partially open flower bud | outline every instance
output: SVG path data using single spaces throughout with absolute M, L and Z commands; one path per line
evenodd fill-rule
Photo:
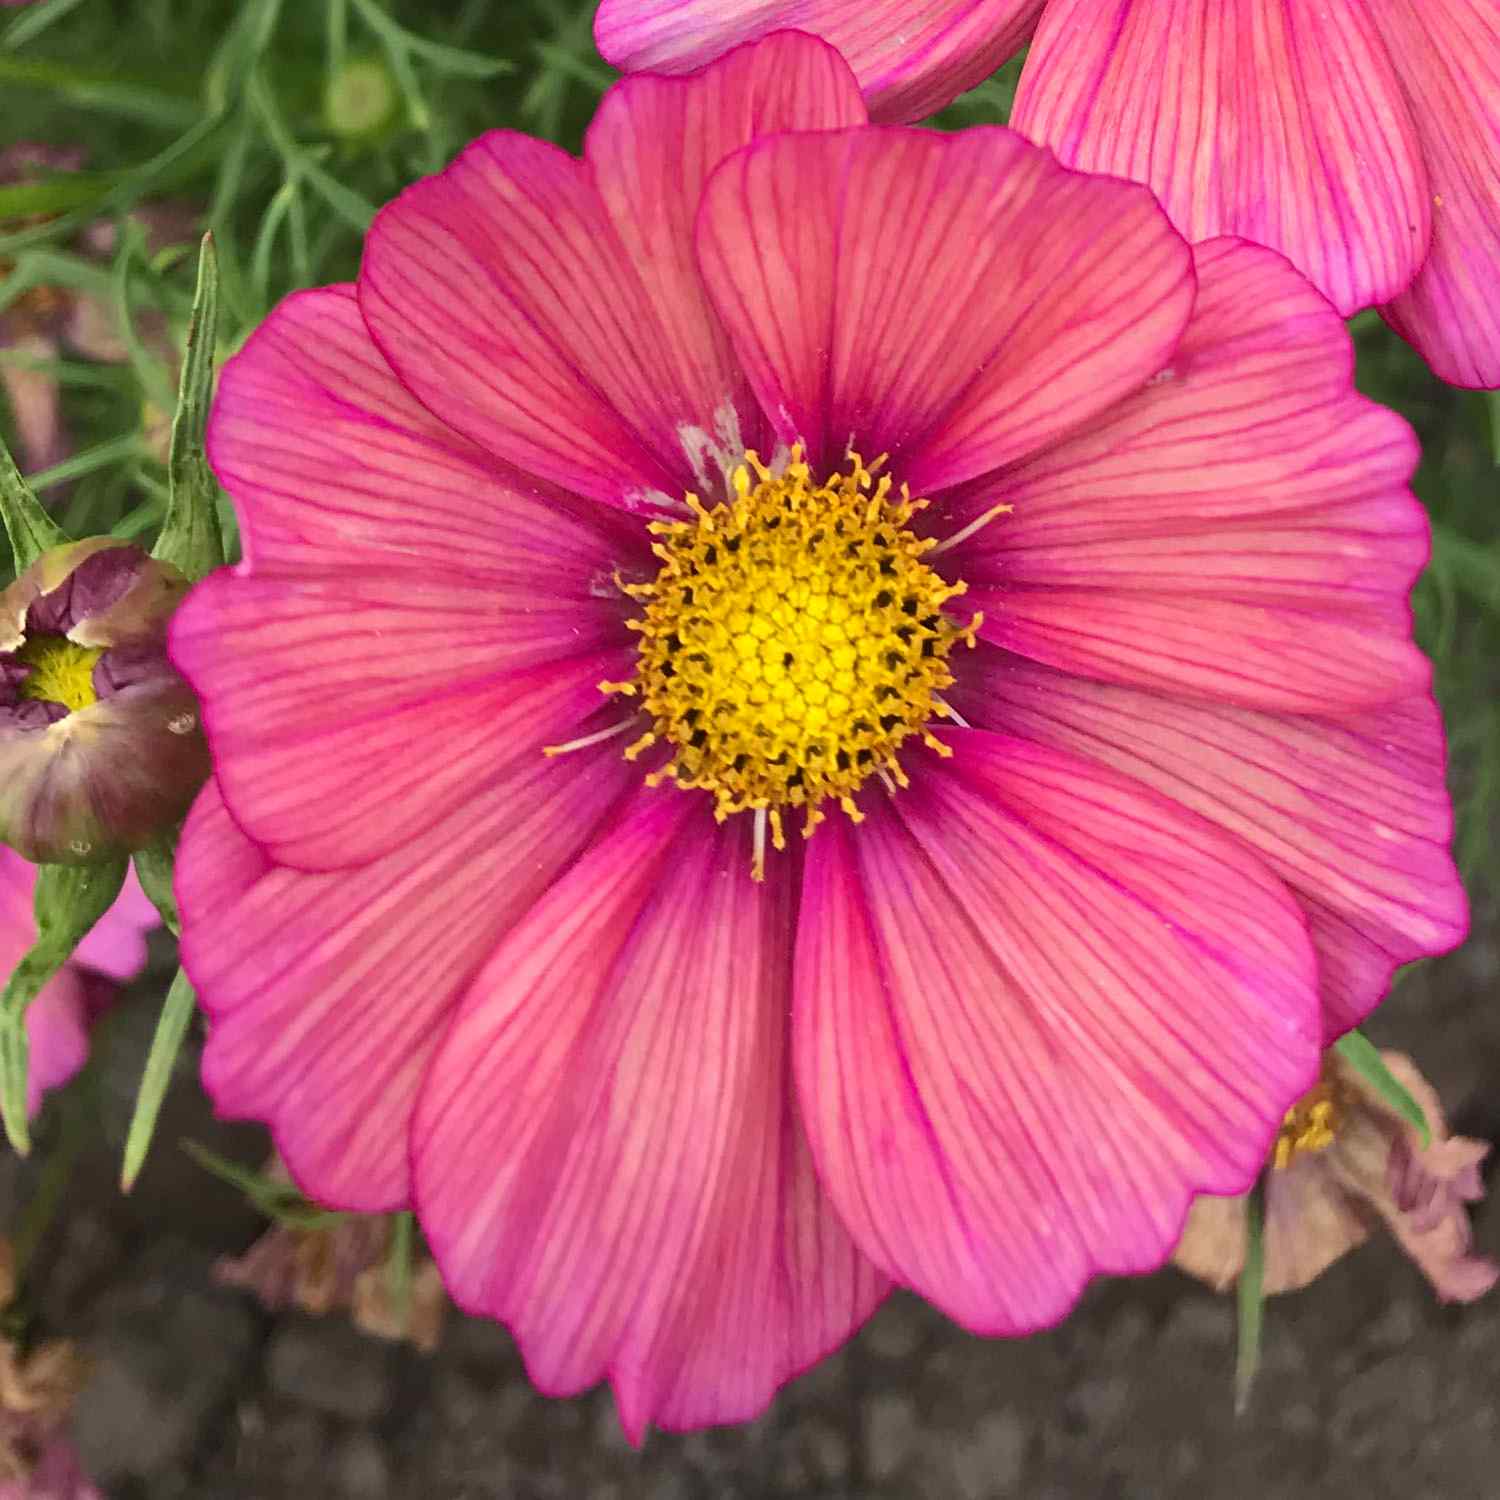
M 76 864 L 144 846 L 183 815 L 208 773 L 209 760 L 195 696 L 169 664 L 165 647 L 167 622 L 189 586 L 178 570 L 128 543 L 97 537 L 44 552 L 0 597 L 0 840 L 36 862 Z

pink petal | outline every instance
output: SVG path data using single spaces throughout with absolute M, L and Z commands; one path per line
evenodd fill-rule
M 626 509 L 650 508 L 709 483 L 704 449 L 731 449 L 734 462 L 759 441 L 762 424 L 692 273 L 687 238 L 702 182 L 724 154 L 767 130 L 815 129 L 865 118 L 853 81 L 834 53 L 809 37 L 779 37 L 741 51 L 688 81 L 626 80 L 602 104 L 582 162 L 530 138 L 497 130 L 474 143 L 442 174 L 417 184 L 379 216 L 367 242 L 359 289 L 362 309 L 377 340 L 406 384 L 440 416 L 496 454 L 568 488 Z
M 619 562 L 621 535 L 604 533 L 607 516 L 574 516 L 578 503 L 545 493 L 432 417 L 397 380 L 363 326 L 352 287 L 336 286 L 295 294 L 279 305 L 222 373 L 207 435 L 211 462 L 235 503 L 252 567 L 284 562 L 341 571 L 363 569 L 375 556 L 383 562 L 522 578 L 561 576 L 571 583 Z
M 131 873 L 117 901 L 75 951 L 74 959 L 45 986 L 26 1011 L 26 1026 L 29 1043 L 28 1112 L 35 1114 L 45 1093 L 69 1080 L 82 1066 L 88 1055 L 89 989 L 81 969 L 87 967 L 117 979 L 130 979 L 144 964 L 147 951 L 143 933 L 159 919 Z M 37 867 L 5 847 L 0 847 L 0 987 L 36 939 L 33 901 Z
M 947 105 L 955 96 L 982 81 L 1026 40 L 1043 0 L 930 0 L 919 6 L 907 0 L 684 0 L 601 0 L 594 33 L 600 54 L 623 71 L 681 72 L 703 65 L 730 48 L 788 26 L 824 37 L 845 57 L 858 76 L 876 119 L 916 121 Z
M 984 612 L 983 636 L 1013 651 L 1079 675 L 1260 709 L 1311 714 L 1356 710 L 1427 690 L 1429 665 L 1411 642 L 1408 591 L 1428 552 L 1426 515 L 1406 487 L 1418 450 L 1404 422 L 1353 393 L 1348 334 L 1327 304 L 1279 255 L 1222 239 L 1195 249 L 1200 291 L 1188 331 L 1161 377 L 1078 435 L 946 502 L 945 529 L 1006 500 L 1014 506 L 953 553 L 952 569 L 972 584 L 967 601 Z
M 1261 857 L 1305 907 L 1319 959 L 1326 1042 L 1359 1023 L 1383 998 L 1397 966 L 1453 947 L 1465 934 L 1465 899 L 1448 847 L 1453 822 L 1444 782 L 1442 724 L 1431 698 L 1424 695 L 1344 720 L 1259 713 L 1090 681 L 984 650 L 966 668 L 954 703 L 969 721 L 1109 766 L 1217 824 Z
M 1289 5 L 1253 0 L 1049 0 L 1023 72 L 1011 123 L 1071 166 L 1143 181 L 1156 192 L 1175 225 L 1193 242 L 1232 233 L 1284 252 L 1346 315 L 1403 290 L 1423 261 L 1430 232 L 1428 188 L 1414 124 L 1380 35 L 1365 0 Z
M 1432 238 L 1429 255 L 1411 288 L 1381 310 L 1393 327 L 1416 346 L 1441 378 L 1463 386 L 1500 387 L 1500 200 L 1495 186 L 1500 177 L 1500 12 L 1490 0 L 1387 0 L 1371 12 L 1385 36 L 1416 121 L 1431 194 Z
M 27 1089 L 27 1112 L 33 1117 L 40 1108 L 44 1095 L 74 1078 L 88 1058 L 88 1006 L 85 985 L 78 971 L 67 967 L 48 983 L 27 1008 L 25 1023 L 29 1046 Z
M 856 1240 L 873 1260 L 975 1331 L 1016 1334 L 1056 1321 L 1093 1274 L 1151 1269 L 1171 1252 L 1193 1193 L 1241 1191 L 1257 1171 L 1284 1110 L 1317 1072 L 1316 968 L 1299 913 L 1287 891 L 1239 843 L 1152 793 L 1083 761 L 998 735 L 952 730 L 955 761 L 913 764 L 915 788 L 875 806 L 860 827 L 836 817 L 809 844 L 797 962 L 796 1083 L 820 1176 Z
M 703 286 L 693 249 L 693 227 L 706 179 L 723 159 L 758 136 L 785 130 L 810 130 L 864 124 L 867 116 L 855 82 L 843 60 L 827 46 L 801 34 L 780 33 L 757 45 L 739 47 L 716 66 L 689 80 L 645 76 L 626 81 L 606 94 L 589 129 L 584 153 L 625 256 L 643 285 L 653 316 L 666 331 L 663 351 L 679 365 L 672 378 L 685 403 L 713 394 L 713 427 L 691 438 L 679 431 L 672 449 L 686 448 L 694 482 L 705 491 L 714 484 L 708 467 L 719 449 L 733 449 L 722 456 L 737 465 L 746 447 L 764 447 L 766 425 Z M 723 442 L 731 428 L 739 434 L 733 443 Z
M 587 578 L 554 578 L 545 592 L 518 578 L 410 569 L 372 562 L 358 574 L 220 572 L 197 587 L 173 620 L 173 658 L 200 695 L 222 793 L 241 825 L 277 862 L 312 871 L 368 862 L 418 835 L 463 802 L 486 794 L 500 768 L 578 735 L 580 723 L 604 704 L 597 684 L 629 674 L 632 657 L 618 607 L 591 597 Z
M 326 1203 L 373 1213 L 404 1206 L 408 1198 L 407 1140 L 418 1082 L 458 996 L 507 930 L 587 842 L 623 789 L 640 777 L 610 742 L 555 760 L 527 757 L 508 776 L 374 863 L 328 874 L 307 874 L 276 866 L 237 828 L 212 782 L 199 799 L 184 830 L 177 869 L 177 892 L 183 915 L 183 961 L 212 1023 L 204 1057 L 204 1082 L 224 1115 L 260 1119 L 272 1126 L 283 1159 L 305 1189 Z
M 914 131 L 868 130 L 766 139 L 729 159 L 708 185 L 699 222 L 699 252 L 706 280 L 762 404 L 783 441 L 805 440 L 814 466 L 837 465 L 850 441 L 868 458 L 889 451 L 894 474 L 916 493 L 930 493 L 1036 451 L 1063 431 L 1085 423 L 1158 370 L 1170 356 L 1192 305 L 1190 254 L 1144 191 L 1067 172 L 1013 133 L 994 128 L 950 136 Z
M 849 1241 L 814 1181 L 791 1102 L 786 1066 L 792 895 L 788 880 L 752 883 L 747 819 L 715 827 L 701 797 L 644 793 L 631 813 L 530 912 L 477 978 L 428 1076 L 416 1121 L 414 1157 L 419 1214 L 450 1291 L 462 1305 L 510 1324 L 533 1379 L 545 1392 L 568 1395 L 610 1376 L 627 1433 L 637 1441 L 649 1421 L 675 1428 L 746 1419 L 763 1410 L 777 1386 L 846 1338 L 872 1310 L 885 1284 Z

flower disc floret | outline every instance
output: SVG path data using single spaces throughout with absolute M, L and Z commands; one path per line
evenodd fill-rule
M 1277 1169 L 1286 1169 L 1298 1156 L 1323 1151 L 1333 1144 L 1345 1105 L 1344 1089 L 1326 1069 L 1324 1076 L 1286 1112 L 1273 1149 L 1272 1162 Z
M 906 785 L 897 752 L 915 734 L 940 753 L 947 751 L 926 725 L 951 711 L 939 695 L 953 680 L 948 657 L 957 642 L 972 645 L 979 615 L 962 625 L 943 610 L 967 586 L 947 581 L 922 559 L 936 543 L 911 531 L 912 517 L 926 504 L 850 452 L 847 467 L 819 484 L 797 449 L 782 473 L 773 473 L 751 452 L 733 474 L 734 499 L 707 509 L 696 495 L 687 496 L 694 520 L 652 525 L 660 571 L 653 582 L 623 586 L 645 609 L 630 625 L 641 636 L 636 677 L 604 690 L 637 697 L 654 725 L 626 751 L 632 758 L 660 740 L 673 746 L 673 758 L 654 776 L 714 793 L 716 817 L 767 809 L 777 848 L 783 847 L 782 809 L 806 808 L 805 833 L 817 826 L 830 799 L 859 822 L 854 795 L 872 774 Z
M 27 641 L 15 654 L 17 661 L 29 669 L 27 676 L 16 689 L 18 698 L 46 703 L 54 703 L 70 713 L 86 708 L 98 700 L 93 681 L 94 668 L 103 653 L 103 648 L 82 646 L 59 635 L 41 635 Z

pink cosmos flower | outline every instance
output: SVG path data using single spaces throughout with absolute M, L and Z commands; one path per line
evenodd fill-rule
M 113 987 L 103 981 L 127 981 L 140 971 L 146 958 L 145 933 L 157 924 L 158 916 L 131 873 L 117 901 L 78 947 L 71 962 L 43 989 L 27 1010 L 26 1023 L 29 1046 L 28 1108 L 34 1116 L 45 1093 L 69 1080 L 86 1061 L 88 1025 L 108 1001 Z M 37 867 L 0 845 L 0 985 L 36 939 L 32 901 Z
M 1349 338 L 1327 303 L 1276 254 L 1226 239 L 1191 250 L 1140 186 L 1077 174 L 1002 128 L 951 136 L 872 127 L 843 60 L 811 37 L 777 34 L 685 79 L 633 77 L 608 93 L 578 161 L 551 145 L 496 131 L 385 209 L 370 232 L 359 282 L 291 297 L 223 371 L 209 453 L 243 520 L 247 562 L 200 585 L 173 621 L 173 656 L 201 694 L 218 776 L 188 818 L 177 872 L 186 964 L 212 1020 L 204 1076 L 222 1110 L 270 1121 L 288 1168 L 311 1196 L 359 1212 L 412 1204 L 455 1299 L 510 1325 L 541 1388 L 567 1394 L 609 1376 L 628 1431 L 743 1419 L 861 1323 L 895 1279 L 977 1331 L 1018 1334 L 1061 1318 L 1091 1275 L 1152 1268 L 1171 1250 L 1193 1192 L 1242 1190 L 1331 1036 L 1374 1006 L 1396 964 L 1457 942 L 1464 924 L 1428 667 L 1411 642 L 1407 592 L 1427 548 L 1407 427 L 1352 392 Z
M 1044 0 L 740 0 L 601 0 L 595 30 L 601 52 L 620 68 L 675 71 L 700 65 L 730 46 L 783 26 L 799 26 L 839 46 L 857 72 L 877 119 L 920 119 L 976 83 L 1032 36 L 1011 123 L 1072 166 L 1146 182 L 1190 241 L 1235 234 L 1282 251 L 1347 315 L 1374 304 L 1443 379 L 1463 386 L 1500 387 L 1500 196 L 1500 5 L 1494 0 Z

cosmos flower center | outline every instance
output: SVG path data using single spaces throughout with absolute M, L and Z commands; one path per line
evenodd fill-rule
M 805 808 L 804 833 L 812 833 L 831 799 L 858 821 L 853 795 L 871 775 L 905 786 L 897 752 L 915 734 L 943 754 L 947 752 L 927 727 L 934 717 L 952 715 L 939 694 L 954 680 L 948 658 L 958 641 L 972 645 L 978 617 L 963 625 L 943 610 L 966 586 L 947 581 L 922 559 L 936 543 L 911 532 L 911 518 L 926 504 L 850 452 L 846 467 L 818 483 L 798 448 L 783 471 L 775 474 L 750 452 L 733 476 L 734 497 L 709 509 L 688 495 L 694 519 L 652 525 L 660 571 L 652 582 L 624 587 L 644 607 L 631 626 L 641 637 L 635 678 L 605 689 L 637 698 L 653 726 L 628 749 L 632 757 L 658 741 L 672 746 L 672 760 L 651 778 L 713 793 L 717 818 L 752 810 L 768 817 L 776 848 L 784 847 L 782 811 Z M 764 849 L 757 843 L 757 876 Z
M 82 646 L 60 635 L 40 634 L 28 639 L 15 653 L 17 659 L 30 669 L 16 690 L 19 698 L 58 703 L 72 713 L 88 707 L 98 701 L 93 679 L 95 665 L 103 654 L 103 649 Z
M 1272 1160 L 1274 1168 L 1285 1169 L 1297 1156 L 1323 1151 L 1334 1142 L 1342 1112 L 1339 1091 L 1326 1077 L 1305 1094 L 1286 1113 L 1273 1150 Z

